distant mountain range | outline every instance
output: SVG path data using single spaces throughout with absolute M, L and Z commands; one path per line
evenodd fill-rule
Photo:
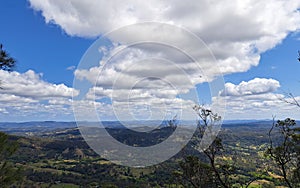
M 46 121 L 33 121 L 31 122 L 0 122 L 0 131 L 2 127 L 3 128 L 21 128 L 19 129 L 27 128 L 25 129 L 32 128 L 44 128 L 48 129 L 59 128 L 66 128 L 77 127 L 77 126 L 76 122 L 68 122 Z M 128 122 L 123 122 L 127 125 L 134 127 L 143 126 L 161 126 L 165 125 L 166 126 L 168 125 L 168 121 L 126 121 Z M 241 124 L 258 123 L 262 123 L 271 122 L 271 120 L 225 120 L 224 122 L 223 120 L 223 125 L 232 124 Z M 101 123 L 103 126 L 112 128 L 115 127 L 122 127 L 123 123 L 118 121 L 102 121 Z M 194 125 L 196 124 L 196 120 L 187 121 L 183 120 L 184 121 L 177 122 L 183 125 Z M 80 122 L 87 125 L 88 126 L 99 126 L 99 122 Z
M 27 135 L 33 133 L 40 133 L 47 132 L 55 130 L 73 128 L 77 128 L 76 122 L 67 122 L 45 121 L 40 122 L 24 122 L 20 123 L 8 122 L 0 122 L 0 131 L 10 133 L 16 134 Z M 138 121 L 124 122 L 126 123 L 125 127 L 120 121 L 105 121 L 101 122 L 104 127 L 109 128 L 118 128 L 135 127 L 164 127 L 168 126 L 168 121 Z M 272 120 L 225 120 L 222 126 L 223 128 L 244 127 L 258 127 L 262 128 L 262 127 L 266 128 L 272 126 Z M 196 121 L 180 121 L 178 125 L 188 126 L 194 126 L 196 123 Z M 98 122 L 80 122 L 87 126 L 94 127 L 98 127 L 100 126 Z M 300 125 L 300 121 L 297 121 L 297 124 Z

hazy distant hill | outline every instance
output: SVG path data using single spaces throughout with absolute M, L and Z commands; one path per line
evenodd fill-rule
M 4 122 L 0 123 L 0 131 L 5 132 L 12 134 L 23 135 L 39 135 L 39 134 L 51 131 L 56 130 L 62 129 L 77 128 L 76 122 L 66 122 L 46 121 L 41 122 L 21 122 L 23 123 Z M 272 120 L 227 120 L 223 122 L 222 128 L 227 128 L 242 127 L 257 128 L 269 128 L 272 124 Z M 168 121 L 132 121 L 130 122 L 126 122 L 126 126 L 135 127 L 168 127 Z M 126 128 L 121 122 L 115 121 L 105 121 L 100 123 L 107 128 L 114 128 L 121 129 Z M 197 121 L 181 121 L 178 125 L 185 126 L 195 126 Z M 84 125 L 94 127 L 100 127 L 99 122 L 82 122 Z M 298 126 L 300 123 L 298 120 Z

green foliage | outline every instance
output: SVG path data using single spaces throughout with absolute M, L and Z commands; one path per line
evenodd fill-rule
M 8 71 L 12 71 L 15 66 L 16 60 L 14 58 L 10 57 L 10 55 L 3 49 L 3 45 L 1 44 L 0 44 L 0 69 Z
M 198 157 L 194 156 L 187 156 L 184 160 L 179 163 L 180 166 L 182 170 L 178 172 L 175 172 L 175 175 L 180 178 L 181 183 L 184 185 L 188 185 L 201 188 L 202 187 L 213 187 L 215 183 L 214 174 L 213 169 L 206 163 L 201 162 Z
M 4 187 L 16 182 L 21 179 L 21 169 L 16 167 L 11 163 L 7 160 L 10 157 L 15 153 L 18 147 L 18 144 L 14 141 L 10 141 L 5 133 L 0 132 L 0 183 L 2 187 Z

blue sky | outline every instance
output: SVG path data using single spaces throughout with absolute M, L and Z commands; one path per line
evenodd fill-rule
M 299 85 L 300 78 L 299 76 L 300 64 L 297 60 L 297 51 L 300 47 L 299 33 L 297 34 L 292 34 L 287 37 L 284 41 L 273 49 L 262 54 L 261 59 L 259 66 L 251 68 L 250 70 L 244 73 L 239 73 L 230 75 L 225 77 L 226 82 L 231 82 L 236 84 L 244 80 L 250 80 L 256 77 L 262 77 L 273 78 L 280 81 L 281 85 L 282 85 L 281 89 L 286 92 L 291 92 L 296 95 L 300 95 L 300 88 L 296 86 Z
M 75 70 L 84 54 L 97 38 L 114 29 L 127 25 L 147 21 L 158 21 L 182 26 L 199 36 L 211 49 L 215 56 L 224 75 L 225 87 L 228 93 L 222 97 L 227 99 L 226 119 L 270 119 L 274 113 L 281 118 L 288 116 L 300 119 L 299 110 L 275 100 L 283 97 L 283 92 L 292 92 L 298 100 L 300 95 L 300 64 L 297 60 L 297 52 L 300 48 L 300 22 L 299 15 L 300 2 L 290 0 L 284 6 L 277 0 L 269 0 L 266 4 L 272 2 L 275 7 L 269 7 L 271 11 L 262 13 L 264 3 L 257 5 L 255 0 L 249 2 L 256 5 L 253 9 L 240 13 L 240 6 L 248 6 L 241 4 L 237 7 L 226 7 L 217 14 L 224 15 L 224 20 L 215 13 L 208 11 L 198 16 L 201 6 L 185 6 L 191 10 L 189 14 L 185 13 L 184 8 L 180 2 L 174 2 L 173 6 L 158 2 L 156 6 L 132 2 L 128 4 L 121 3 L 117 6 L 122 10 L 115 10 L 112 3 L 101 1 L 94 3 L 90 1 L 80 3 L 70 0 L 63 2 L 31 0 L 31 1 L 10 0 L 1 3 L 1 10 L 2 26 L 0 30 L 0 41 L 11 55 L 17 59 L 17 66 L 14 74 L 1 72 L 0 79 L 4 81 L 4 87 L 8 88 L 0 92 L 2 99 L 0 103 L 0 121 L 35 121 L 44 120 L 73 121 L 74 117 L 71 104 L 72 92 L 79 92 L 73 86 L 74 77 L 80 80 L 92 81 L 94 79 L 89 77 L 93 73 L 91 69 L 86 72 Z M 103 120 L 115 119 L 114 112 L 104 113 L 110 111 L 112 101 L 109 97 L 110 88 L 101 81 L 97 91 L 101 90 L 98 96 L 97 110 Z M 195 80 L 195 85 L 200 93 L 202 102 L 212 103 L 208 89 L 208 84 L 201 81 Z M 149 92 L 154 99 L 149 100 L 153 103 L 170 100 L 162 97 L 162 93 L 153 92 L 144 88 L 138 95 Z M 249 15 L 251 11 L 258 12 L 257 17 L 263 20 L 262 25 L 258 25 Z M 85 109 L 91 100 L 86 97 L 76 105 Z M 142 112 L 148 109 L 149 104 L 137 103 L 136 110 Z M 113 42 L 123 45 L 124 36 L 120 35 L 118 39 L 110 38 Z M 31 86 L 21 92 L 17 88 L 22 83 Z M 210 15 L 212 24 L 200 18 L 205 14 Z M 109 56 L 116 46 L 106 49 L 107 53 L 99 57 Z M 277 17 L 271 14 L 273 9 L 284 7 L 278 11 Z M 195 18 L 195 22 L 203 23 L 203 28 L 189 22 Z M 151 118 L 167 118 L 173 114 L 168 112 L 167 116 L 159 117 L 154 116 Z M 252 53 L 250 49 L 254 44 L 258 52 Z M 238 12 L 235 17 L 229 13 L 231 9 Z M 244 23 L 250 27 L 237 31 Z M 175 96 L 184 95 L 185 88 L 181 88 L 183 93 L 178 92 Z M 122 99 L 116 97 L 116 101 L 121 106 Z M 217 25 L 221 24 L 225 25 L 218 31 Z M 104 42 L 100 42 L 105 48 L 109 45 Z M 209 5 L 218 7 L 222 7 L 222 2 L 217 5 Z M 106 74 L 111 69 L 107 68 L 102 74 Z M 242 20 L 235 23 L 229 22 L 232 20 Z M 256 108 L 261 108 L 260 113 L 256 113 Z M 125 61 L 133 61 L 133 59 L 128 59 L 124 56 Z M 230 26 L 227 33 L 226 25 Z M 44 92 L 33 92 L 32 90 L 42 91 Z M 257 25 L 262 30 L 256 29 Z M 245 50 L 239 50 L 244 46 Z M 150 50 L 146 48 L 148 55 Z M 29 84 L 35 84 L 36 88 Z M 156 52 L 152 49 L 151 54 Z M 169 111 L 173 108 L 166 108 Z M 278 19 L 273 23 L 273 19 Z M 114 93 L 122 92 L 118 90 Z M 83 110 L 82 114 L 88 110 Z
M 13 0 L 2 2 L 4 7 L 1 11 L 1 17 L 7 19 L 3 19 L 5 27 L 1 29 L 1 42 L 10 53 L 14 57 L 18 60 L 16 71 L 25 72 L 30 69 L 36 72 L 44 74 L 43 79 L 52 83 L 60 83 L 62 82 L 69 86 L 72 86 L 73 78 L 73 72 L 66 69 L 69 67 L 76 66 L 84 53 L 94 40 L 92 39 L 81 38 L 68 36 L 61 28 L 53 24 L 46 24 L 41 14 L 30 8 L 29 2 Z

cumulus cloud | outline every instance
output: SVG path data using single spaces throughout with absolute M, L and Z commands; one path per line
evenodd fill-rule
M 231 83 L 226 83 L 225 86 L 225 90 L 221 92 L 221 95 L 224 96 L 238 96 L 251 95 L 255 95 L 269 93 L 276 91 L 280 86 L 280 85 L 279 81 L 272 79 L 258 78 L 256 78 L 247 82 L 244 81 L 237 85 L 235 85 Z
M 213 98 L 213 103 L 218 103 L 226 100 L 226 113 L 225 118 L 228 119 L 271 119 L 273 115 L 276 115 L 276 118 L 281 119 L 288 117 L 299 119 L 300 117 L 298 112 L 299 108 L 294 105 L 289 104 L 284 102 L 280 99 L 285 97 L 283 95 L 274 93 L 265 93 L 263 94 L 254 95 L 232 96 L 225 96 L 221 99 L 216 100 L 216 98 Z M 287 98 L 288 101 L 291 101 L 292 99 Z M 299 100 L 299 97 L 296 98 Z
M 1 107 L 0 114 L 0 119 L 5 118 L 5 114 L 9 114 L 13 121 L 15 116 L 16 118 L 25 117 L 35 117 L 38 119 L 44 115 L 46 119 L 50 118 L 54 118 L 59 115 L 71 114 L 71 107 L 70 101 L 73 94 L 77 96 L 80 92 L 63 84 L 53 84 L 42 80 L 42 75 L 38 74 L 31 70 L 24 73 L 14 72 L 9 72 L 0 70 L 1 87 L 4 88 L 0 90 L 0 103 Z M 52 101 L 65 101 L 67 102 L 55 103 Z
M 47 23 L 53 23 L 59 25 L 67 34 L 85 37 L 95 37 L 120 27 L 140 22 L 151 21 L 155 21 L 172 24 L 184 27 L 199 36 L 208 46 L 212 50 L 218 61 L 223 73 L 227 74 L 237 72 L 243 72 L 248 70 L 253 66 L 258 65 L 260 58 L 260 54 L 272 48 L 278 44 L 291 32 L 298 30 L 300 27 L 300 12 L 299 14 L 300 2 L 297 0 L 267 0 L 263 1 L 257 0 L 241 1 L 237 0 L 209 1 L 208 0 L 200 1 L 195 0 L 187 2 L 177 0 L 170 2 L 157 0 L 146 2 L 142 2 L 135 0 L 128 1 L 114 0 L 110 1 L 100 0 L 95 1 L 91 0 L 82 1 L 78 0 L 68 0 L 64 1 L 56 0 L 29 0 L 32 8 L 41 12 Z M 112 36 L 116 42 L 122 42 L 145 36 L 149 38 L 154 37 L 156 32 L 145 27 L 143 28 L 136 28 L 136 33 L 129 35 Z M 176 33 L 166 30 L 168 36 L 171 32 L 174 40 L 180 40 L 183 45 L 191 45 L 192 41 L 186 40 Z M 276 12 L 276 19 L 274 19 L 274 12 Z M 158 34 L 162 37 L 162 31 Z
M 31 70 L 24 73 L 13 72 L 9 72 L 0 70 L 0 80 L 2 80 L 2 88 L 1 93 L 13 95 L 21 97 L 28 97 L 34 99 L 47 99 L 57 97 L 72 97 L 73 94 L 78 96 L 79 92 L 72 88 L 70 88 L 63 84 L 53 84 L 46 82 L 42 80 L 40 75 Z
M 225 91 L 220 92 L 221 98 L 213 97 L 213 104 L 217 105 L 223 102 L 226 102 L 226 117 L 224 118 L 231 119 L 271 119 L 273 115 L 280 119 L 288 117 L 296 118 L 300 118 L 299 114 L 297 112 L 299 108 L 294 105 L 289 104 L 280 99 L 292 102 L 292 99 L 276 92 L 280 86 L 280 83 L 276 80 L 272 79 L 260 78 L 256 78 L 249 81 L 243 81 L 237 85 L 230 83 L 225 83 Z M 297 95 L 296 100 L 300 99 Z
M 34 103 L 39 101 L 30 98 L 22 97 L 14 95 L 6 94 L 0 94 L 1 98 L 0 97 L 0 102 L 15 103 Z

